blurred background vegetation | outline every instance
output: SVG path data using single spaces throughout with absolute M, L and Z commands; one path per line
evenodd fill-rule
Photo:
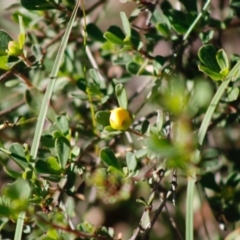
M 54 1 L 56 6 L 43 9 L 43 2 L 33 1 L 39 4 L 41 8 L 25 9 L 32 5 L 27 1 L 21 1 L 0 0 L 0 27 L 15 41 L 19 36 L 19 20 L 18 15 L 22 16 L 26 32 L 25 53 L 26 60 L 11 55 L 7 62 L 16 64 L 8 69 L 0 69 L 0 150 L 1 223 L 1 239 L 13 239 L 16 231 L 17 214 L 23 210 L 27 213 L 22 239 L 136 239 L 148 239 L 148 236 L 138 237 L 134 238 L 133 232 L 140 225 L 146 227 L 155 211 L 173 185 L 172 174 L 177 170 L 176 207 L 169 197 L 150 234 L 150 239 L 185 239 L 186 197 L 187 180 L 192 169 L 197 169 L 198 176 L 194 198 L 194 239 L 214 239 L 238 240 L 240 235 L 240 188 L 240 162 L 239 89 L 239 79 L 229 85 L 215 112 L 202 148 L 201 161 L 194 163 L 190 159 L 197 146 L 196 135 L 211 100 L 222 81 L 214 81 L 198 70 L 199 59 L 198 54 L 199 48 L 205 44 L 212 44 L 217 50 L 224 48 L 230 63 L 230 70 L 239 59 L 240 49 L 240 5 L 238 1 L 212 0 L 188 38 L 183 38 L 207 1 L 188 0 L 154 1 L 148 6 L 145 1 L 137 5 L 136 1 L 96 0 L 84 1 L 88 36 L 84 44 L 84 27 L 83 12 L 79 10 L 69 40 L 55 86 L 43 132 L 36 165 L 19 165 L 19 158 L 12 154 L 22 151 L 24 158 L 28 159 L 40 106 L 61 41 L 75 4 L 73 0 Z M 110 123 L 103 117 L 109 118 L 110 110 L 121 104 L 121 98 L 128 103 L 128 108 L 134 115 L 134 123 L 128 132 L 119 132 L 105 127 Z M 67 139 L 67 149 L 70 153 L 64 166 L 57 162 L 61 158 L 57 144 L 63 144 L 59 139 Z M 120 12 L 124 12 L 131 23 L 131 39 L 126 39 L 126 32 Z M 116 157 L 119 165 L 125 175 L 109 168 L 108 156 L 115 161 L 112 152 Z M 118 96 L 115 89 L 118 84 L 126 89 L 127 97 Z M 21 187 L 30 189 L 30 196 L 27 201 L 21 194 Z M 108 111 L 99 117 L 95 121 L 91 112 L 93 106 L 94 114 L 100 111 Z M 170 141 L 166 143 L 155 141 L 154 135 Z M 90 237 L 77 235 L 76 230 L 96 237 Z M 120 38 L 115 41 L 106 32 L 115 34 Z M 160 184 L 161 169 L 167 170 Z M 29 182 L 14 182 L 14 179 L 25 179 Z M 149 199 L 152 192 L 156 194 L 152 202 Z M 146 24 L 149 16 L 151 25 Z M 148 199 L 152 203 L 147 205 Z

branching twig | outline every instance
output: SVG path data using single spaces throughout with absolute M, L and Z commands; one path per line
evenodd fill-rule
M 45 223 L 48 224 L 54 228 L 57 229 L 67 232 L 71 233 L 79 237 L 82 237 L 92 239 L 92 238 L 102 240 L 118 240 L 115 238 L 113 238 L 105 236 L 99 236 L 95 234 L 89 234 L 76 230 L 72 229 L 68 227 L 64 227 L 48 221 L 38 214 L 35 216 Z
M 165 203 L 165 208 L 166 212 L 168 215 L 172 226 L 175 230 L 177 234 L 179 239 L 181 240 L 185 240 L 184 239 L 181 234 L 178 228 L 177 229 L 177 225 L 175 221 L 172 216 L 171 216 L 169 212 L 166 204 Z
M 171 189 L 167 194 L 165 198 L 161 203 L 155 213 L 151 221 L 151 223 L 148 229 L 147 228 L 143 236 L 143 240 L 147 240 L 149 239 L 149 235 L 152 228 L 158 218 L 168 199 L 171 195 L 172 193 Z

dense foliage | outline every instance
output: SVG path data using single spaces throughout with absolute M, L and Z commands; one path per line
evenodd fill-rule
M 1 19 L 0 42 L 0 157 L 1 167 L 0 226 L 2 239 L 42 239 L 46 240 L 63 239 L 188 239 L 220 239 L 233 240 L 239 238 L 240 201 L 239 126 L 239 91 L 240 69 L 239 50 L 236 44 L 239 38 L 238 30 L 240 22 L 240 4 L 238 0 L 227 1 L 219 0 L 163 0 L 133 1 L 101 0 L 97 1 L 53 0 L 21 0 L 3 11 L 8 17 Z M 11 22 L 19 27 L 18 33 L 9 27 Z

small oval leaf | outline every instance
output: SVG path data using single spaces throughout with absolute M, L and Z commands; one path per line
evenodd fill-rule
M 95 116 L 96 119 L 98 123 L 104 126 L 109 126 L 110 124 L 109 120 L 110 116 L 110 111 L 98 111 Z
M 124 84 L 117 84 L 115 88 L 115 91 L 118 102 L 120 107 L 125 108 L 123 109 L 127 109 L 128 107 L 128 103 L 127 94 L 125 89 L 123 85 Z
M 137 160 L 135 154 L 131 152 L 127 152 L 126 157 L 126 161 L 128 169 L 133 172 L 136 170 L 137 164 Z
M 11 158 L 24 170 L 28 167 L 28 163 L 25 155 L 24 149 L 22 145 L 18 143 L 14 143 L 10 146 L 9 150 L 11 153 Z
M 121 169 L 119 165 L 118 161 L 114 154 L 114 152 L 108 147 L 104 147 L 106 148 L 102 148 L 100 152 L 100 156 L 101 160 L 107 164 L 109 166 L 111 166 L 119 170 L 121 170 Z
M 64 169 L 68 161 L 70 153 L 70 143 L 68 139 L 62 136 L 60 137 L 58 137 L 55 142 L 55 147 L 57 154 L 58 159 L 63 169 Z

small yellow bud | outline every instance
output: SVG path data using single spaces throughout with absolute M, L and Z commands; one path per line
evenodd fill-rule
M 133 118 L 130 112 L 127 110 L 123 108 L 117 108 L 113 110 L 112 110 L 110 115 L 110 119 L 109 119 L 111 127 L 116 130 L 124 130 L 128 129 L 131 124 L 132 124 L 133 120 Z
M 22 53 L 22 49 L 20 49 L 19 43 L 15 41 L 10 41 L 8 44 L 8 49 L 6 51 L 9 56 L 18 56 Z

